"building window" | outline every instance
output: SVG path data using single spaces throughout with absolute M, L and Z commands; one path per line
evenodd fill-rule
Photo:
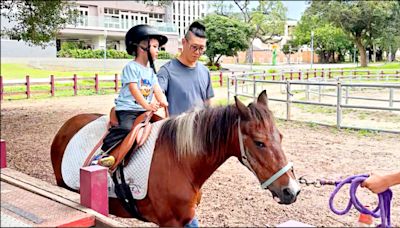
M 76 21 L 75 22 L 75 26 L 84 26 L 84 27 L 88 26 L 88 8 L 86 7 L 80 6 L 79 10 L 78 8 L 79 14 L 79 15 Z
M 120 26 L 120 14 L 119 16 L 120 11 L 116 9 L 106 8 L 104 8 L 104 27 L 111 28 L 119 28 Z

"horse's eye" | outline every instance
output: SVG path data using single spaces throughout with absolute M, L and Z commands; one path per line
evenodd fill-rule
M 254 141 L 254 142 L 257 147 L 264 148 L 265 146 L 266 145 L 262 142 L 258 141 Z

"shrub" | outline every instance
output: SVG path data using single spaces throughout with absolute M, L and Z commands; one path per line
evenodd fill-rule
M 209 61 L 208 57 L 204 55 L 202 55 L 201 57 L 200 55 L 199 61 L 204 62 L 205 62 Z
M 210 71 L 217 71 L 220 69 L 216 66 L 215 65 L 211 66 L 207 66 Z
M 181 53 L 179 52 L 175 54 L 174 57 L 177 58 L 179 57 Z
M 104 50 L 100 50 L 82 49 L 65 49 L 67 50 L 61 49 L 57 54 L 58 57 L 77 58 L 92 58 L 99 59 L 104 58 Z M 126 51 L 119 51 L 112 49 L 110 49 L 106 51 L 106 57 L 112 59 L 132 58 L 131 56 L 126 53 Z
M 75 41 L 77 42 L 71 41 L 64 41 L 66 42 L 62 42 L 61 46 L 61 50 L 65 50 L 78 49 L 83 49 L 84 44 L 82 43 L 84 42 Z
M 173 55 L 165 51 L 159 51 L 158 54 L 158 59 L 171 59 Z

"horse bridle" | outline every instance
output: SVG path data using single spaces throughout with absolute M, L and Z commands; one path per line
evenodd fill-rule
M 257 176 L 255 172 L 251 166 L 247 158 L 248 156 L 248 152 L 247 148 L 244 147 L 243 138 L 240 127 L 240 119 L 239 117 L 238 126 L 238 135 L 240 148 L 241 154 L 241 162 L 251 171 Z M 267 189 L 269 185 L 270 185 L 276 180 L 293 167 L 293 163 L 291 162 L 289 162 L 289 163 L 278 171 L 268 179 L 261 183 L 261 187 L 264 189 Z

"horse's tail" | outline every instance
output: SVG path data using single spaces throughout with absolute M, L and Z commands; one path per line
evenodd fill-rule
M 58 187 L 59 186 L 72 190 L 72 189 L 67 186 L 63 180 L 61 170 L 61 165 L 64 153 L 68 143 L 73 136 L 83 127 L 94 120 L 102 116 L 102 114 L 80 114 L 73 117 L 66 121 L 63 125 L 58 131 L 54 138 L 52 143 L 50 152 L 52 165 Z

